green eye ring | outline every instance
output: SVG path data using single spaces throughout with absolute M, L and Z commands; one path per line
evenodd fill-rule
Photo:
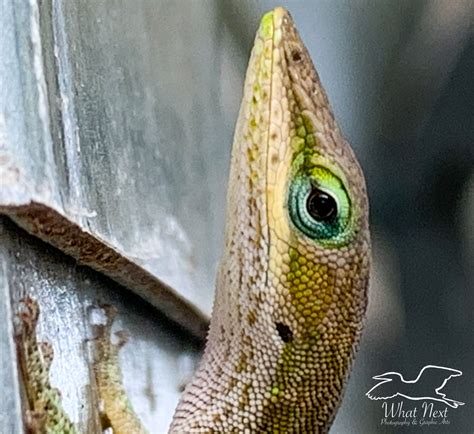
M 348 193 L 342 181 L 329 170 L 321 166 L 314 166 L 311 170 L 296 174 L 289 185 L 288 206 L 291 222 L 306 236 L 325 246 L 340 246 L 348 243 L 353 235 L 351 226 L 352 206 Z

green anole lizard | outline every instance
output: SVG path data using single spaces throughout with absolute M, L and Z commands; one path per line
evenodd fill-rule
M 338 128 L 315 69 L 287 11 L 277 8 L 264 16 L 257 34 L 247 72 L 243 99 L 235 133 L 228 193 L 227 240 L 219 271 L 213 312 L 207 346 L 194 380 L 186 389 L 176 410 L 171 432 L 326 432 L 340 402 L 360 334 L 365 311 L 369 260 L 368 203 L 363 175 L 354 155 Z
M 187 387 L 179 403 L 170 429 L 172 433 L 199 432 L 282 432 L 320 433 L 328 431 L 340 402 L 360 336 L 367 303 L 370 245 L 368 226 L 368 202 L 363 174 L 351 149 L 339 130 L 314 67 L 287 11 L 277 7 L 263 17 L 257 33 L 246 76 L 243 98 L 234 138 L 228 196 L 226 243 L 218 274 L 214 305 L 205 353 L 193 380 Z M 107 347 L 108 337 L 98 340 L 102 356 L 95 368 L 100 397 L 104 403 L 108 424 L 117 432 L 143 432 L 124 396 L 116 355 L 117 348 Z

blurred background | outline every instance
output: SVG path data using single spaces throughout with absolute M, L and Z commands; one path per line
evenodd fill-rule
M 450 433 L 474 432 L 474 183 L 474 3 L 469 0 L 331 0 L 283 2 L 108 0 L 97 2 L 49 2 L 0 2 L 0 20 L 5 36 L 0 44 L 0 139 L 5 139 L 0 149 L 26 175 L 19 182 L 8 168 L 0 170 L 0 204 L 5 214 L 13 200 L 34 199 L 60 211 L 68 219 L 108 244 L 172 289 L 172 297 L 179 297 L 205 318 L 211 313 L 216 266 L 222 249 L 230 149 L 250 49 L 262 13 L 280 4 L 288 8 L 312 57 L 340 125 L 352 145 L 364 169 L 369 191 L 374 252 L 367 325 L 345 398 L 331 433 L 427 432 Z M 49 340 L 58 339 L 61 312 L 91 303 L 98 292 L 119 306 L 119 324 L 131 330 L 131 340 L 122 353 L 122 364 L 133 404 L 152 432 L 164 432 L 185 378 L 192 370 L 202 342 L 157 314 L 158 339 L 151 331 L 150 310 L 121 288 L 88 269 L 79 269 L 67 259 L 6 222 L 1 223 L 4 251 L 6 281 L 22 285 L 27 293 L 39 285 L 43 290 L 33 293 L 47 313 L 42 332 Z M 448 409 L 449 426 L 407 427 L 381 426 L 382 406 L 364 396 L 375 383 L 372 377 L 387 371 L 400 371 L 406 379 L 414 378 L 427 363 L 455 368 L 464 372 L 445 387 L 448 396 L 467 403 L 458 409 Z M 58 367 L 52 366 L 58 388 L 70 390 L 85 382 L 85 369 L 73 373 L 58 351 Z M 63 393 L 66 407 L 76 421 L 84 417 L 75 394 Z M 65 337 L 60 344 L 72 352 L 70 342 Z M 23 251 L 27 265 L 11 265 L 21 260 Z M 67 290 L 56 292 L 60 280 Z

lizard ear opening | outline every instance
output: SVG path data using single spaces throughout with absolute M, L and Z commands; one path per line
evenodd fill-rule
M 293 333 L 290 328 L 290 327 L 280 322 L 278 322 L 274 324 L 280 337 L 283 341 L 283 342 L 288 343 L 293 341 Z

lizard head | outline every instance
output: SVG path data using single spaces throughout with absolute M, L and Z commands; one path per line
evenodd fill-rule
M 307 51 L 296 30 L 289 14 L 282 7 L 272 11 L 272 42 L 273 48 L 269 131 L 266 154 L 266 204 L 269 236 L 269 273 L 284 297 L 284 304 L 289 314 L 280 315 L 280 319 L 290 320 L 295 340 L 299 337 L 304 341 L 320 338 L 322 333 L 342 331 L 336 334 L 339 338 L 350 329 L 355 333 L 360 326 L 365 310 L 369 263 L 368 199 L 362 171 L 352 150 L 342 134 L 334 118 L 328 99 Z
M 260 32 L 271 35 L 272 47 L 268 137 L 266 148 L 266 196 L 265 200 L 268 230 L 268 282 L 273 287 L 269 299 L 276 331 L 282 341 L 276 372 L 270 389 L 273 406 L 286 413 L 289 419 L 295 418 L 298 402 L 305 401 L 307 409 L 313 407 L 311 418 L 322 427 L 330 423 L 342 396 L 342 391 L 359 339 L 366 307 L 369 270 L 370 238 L 368 228 L 368 202 L 364 178 L 356 157 L 338 127 L 314 66 L 288 12 L 279 7 L 264 18 Z
M 269 405 L 274 413 L 283 413 L 285 420 L 296 420 L 303 415 L 301 402 L 306 411 L 305 419 L 310 419 L 321 428 L 330 423 L 339 403 L 359 339 L 366 307 L 369 270 L 370 238 L 368 228 L 368 201 L 363 173 L 351 148 L 339 129 L 315 68 L 288 12 L 282 8 L 277 8 L 263 17 L 256 41 L 262 40 L 261 58 L 254 66 L 253 98 L 254 104 L 267 105 L 259 119 L 260 139 L 256 145 L 254 171 L 266 182 L 254 190 L 255 197 L 265 210 L 265 233 L 267 267 L 262 299 L 262 336 L 265 325 L 273 338 L 269 343 L 267 351 L 278 354 L 269 391 Z

